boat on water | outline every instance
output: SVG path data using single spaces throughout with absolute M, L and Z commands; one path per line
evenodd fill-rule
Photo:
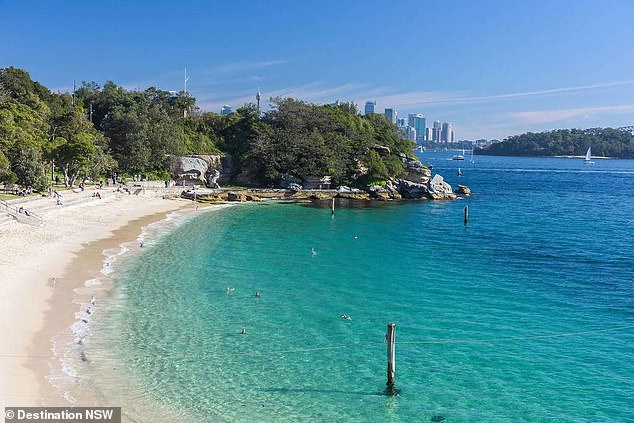
M 475 163 L 474 156 L 474 146 L 472 143 L 471 155 L 470 159 L 470 163 Z
M 586 153 L 585 159 L 584 160 L 584 164 L 594 164 L 594 163 L 591 159 L 591 147 L 589 147 Z
M 453 160 L 464 160 L 464 151 L 463 149 L 462 154 L 458 155 L 454 155 L 452 159 Z

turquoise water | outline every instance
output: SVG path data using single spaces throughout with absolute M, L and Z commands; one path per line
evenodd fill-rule
M 408 202 L 367 207 L 340 204 L 333 219 L 326 204 L 250 204 L 204 213 L 149 243 L 140 256 L 129 262 L 118 272 L 116 292 L 97 327 L 102 335 L 90 345 L 89 357 L 117 353 L 117 373 L 144 400 L 171 409 L 181 421 L 280 422 L 351 422 L 634 421 L 634 198 L 634 161 L 600 160 L 590 167 L 580 160 L 515 158 L 476 156 L 476 163 L 450 161 L 451 152 L 424 152 L 421 157 L 450 182 L 470 185 L 473 197 L 453 202 Z M 400 396 L 385 397 L 386 361 L 385 329 L 388 322 L 396 322 L 396 383 Z M 122 394 L 123 409 L 134 410 L 137 398 Z M 470 223 L 463 225 L 463 207 L 469 205 Z M 156 421 L 140 411 L 134 416 L 137 421 Z M 114 390 L 112 376 L 103 391 Z M 460 165 L 464 176 L 455 176 Z

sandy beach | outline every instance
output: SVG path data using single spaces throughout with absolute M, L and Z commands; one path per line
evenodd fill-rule
M 193 202 L 179 199 L 164 199 L 157 195 L 132 195 L 103 190 L 101 199 L 91 197 L 89 192 L 82 193 L 86 198 L 73 205 L 58 207 L 40 207 L 43 222 L 39 227 L 13 221 L 0 225 L 0 243 L 2 247 L 0 258 L 0 408 L 7 406 L 42 406 L 69 405 L 46 379 L 54 362 L 51 346 L 51 338 L 71 325 L 78 305 L 73 302 L 74 290 L 90 278 L 97 277 L 103 265 L 103 250 L 110 248 L 118 248 L 121 243 L 135 241 L 140 234 L 143 227 L 165 218 L 168 213 L 178 210 L 193 209 Z M 47 200 L 35 200 L 34 206 Z

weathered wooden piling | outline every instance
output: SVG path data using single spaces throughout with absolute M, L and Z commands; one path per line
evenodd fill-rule
M 469 215 L 468 206 L 465 206 L 464 209 L 464 224 L 467 225 L 468 223 Z
M 395 373 L 395 323 L 388 323 L 387 326 L 386 341 L 387 339 L 387 377 L 386 390 L 389 394 L 395 391 L 394 387 Z

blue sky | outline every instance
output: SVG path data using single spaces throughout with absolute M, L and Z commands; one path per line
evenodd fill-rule
M 224 103 L 237 107 L 253 100 L 258 87 L 265 98 L 282 95 L 319 103 L 352 100 L 361 107 L 367 99 L 377 100 L 377 110 L 394 106 L 400 115 L 423 112 L 429 120 L 451 121 L 458 139 L 501 138 L 518 133 L 559 128 L 634 125 L 634 24 L 634 0 L 470 1 L 300 1 L 107 1 L 30 1 L 0 0 L 0 67 L 13 66 L 28 70 L 34 79 L 55 90 L 70 91 L 73 81 L 111 81 L 130 89 L 156 86 L 165 90 L 182 90 L 184 67 L 189 75 L 188 89 L 204 110 L 217 112 Z

